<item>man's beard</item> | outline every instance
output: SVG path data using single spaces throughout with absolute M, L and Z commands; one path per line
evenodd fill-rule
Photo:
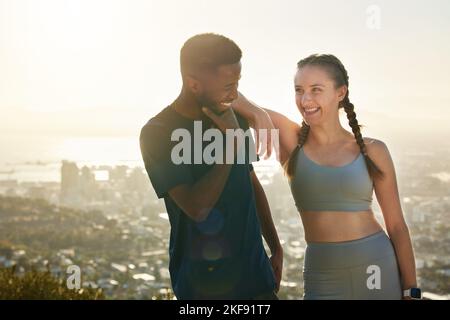
M 215 112 L 216 112 L 217 108 L 217 103 L 205 95 L 202 95 L 197 97 L 197 100 L 200 107 L 205 107 Z

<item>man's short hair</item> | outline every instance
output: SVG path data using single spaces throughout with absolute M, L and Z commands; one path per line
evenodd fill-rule
M 230 39 L 224 36 L 212 33 L 205 33 L 193 36 L 184 43 L 180 53 L 180 60 L 181 72 L 183 76 L 196 74 L 207 71 L 215 71 L 216 68 L 222 65 L 226 65 L 238 63 L 242 57 L 242 53 L 239 47 Z

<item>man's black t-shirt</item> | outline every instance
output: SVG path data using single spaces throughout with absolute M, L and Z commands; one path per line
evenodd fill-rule
M 275 283 L 272 269 L 263 245 L 250 173 L 253 167 L 247 160 L 245 164 L 233 164 L 227 182 L 219 199 L 205 221 L 198 223 L 186 215 L 169 196 L 168 191 L 179 185 L 185 184 L 192 185 L 211 169 L 214 164 L 175 164 L 171 156 L 173 147 L 180 142 L 170 140 L 174 130 L 182 128 L 188 130 L 191 136 L 191 147 L 194 151 L 194 121 L 184 117 L 169 106 L 147 122 L 141 131 L 140 140 L 141 150 L 147 173 L 158 197 L 164 199 L 171 226 L 169 251 L 170 257 L 169 269 L 173 288 L 178 299 L 247 299 L 274 291 Z M 237 114 L 241 129 L 248 130 L 248 123 Z M 202 127 L 204 132 L 210 125 L 205 122 Z M 251 144 L 247 143 L 245 148 L 250 152 Z M 202 142 L 202 150 L 210 141 Z

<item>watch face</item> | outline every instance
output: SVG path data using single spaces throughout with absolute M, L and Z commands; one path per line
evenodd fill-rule
M 410 292 L 411 296 L 411 298 L 421 299 L 421 289 L 417 288 L 411 288 Z

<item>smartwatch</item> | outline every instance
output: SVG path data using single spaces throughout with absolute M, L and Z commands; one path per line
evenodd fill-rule
M 407 297 L 412 299 L 417 300 L 422 298 L 422 293 L 420 288 L 408 288 L 410 289 L 403 290 L 403 297 Z

